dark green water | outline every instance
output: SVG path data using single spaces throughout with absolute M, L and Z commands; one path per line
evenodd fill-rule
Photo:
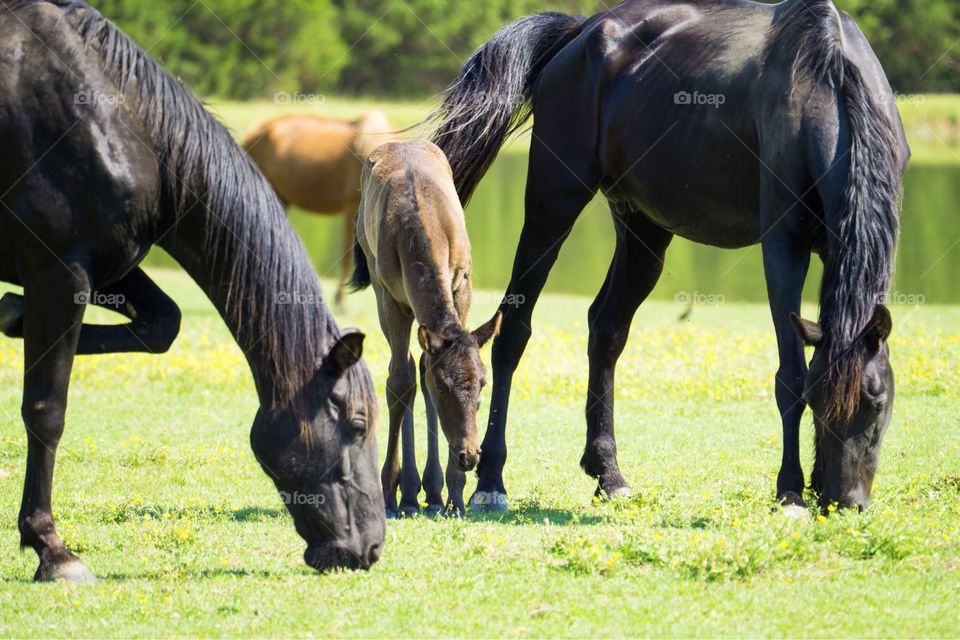
M 913 166 L 905 180 L 901 247 L 898 260 L 894 302 L 960 303 L 960 210 L 960 165 L 956 166 Z M 522 224 L 527 157 L 516 153 L 503 154 L 486 177 L 466 213 L 472 242 L 475 281 L 478 288 L 500 290 L 507 285 Z M 722 250 L 676 239 L 668 251 L 664 274 L 652 297 L 671 300 L 683 295 L 720 296 L 729 301 L 766 301 L 760 247 L 737 250 Z M 604 199 L 598 198 L 584 211 L 564 247 L 548 281 L 547 291 L 592 295 L 600 289 L 613 251 L 613 227 Z M 336 278 L 341 244 L 341 220 L 295 212 L 291 218 L 304 239 L 319 272 L 325 278 Z M 822 269 L 816 258 L 804 292 L 807 299 L 815 301 Z M 170 265 L 169 257 L 152 254 L 148 264 Z

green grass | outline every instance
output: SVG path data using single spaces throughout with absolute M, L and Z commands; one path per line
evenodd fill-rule
M 365 109 L 375 108 L 384 111 L 398 130 L 418 124 L 438 103 L 434 98 L 421 101 L 387 101 L 380 99 L 353 99 L 325 96 L 311 101 L 279 104 L 273 101 L 247 102 L 213 101 L 209 106 L 233 131 L 239 139 L 255 122 L 283 113 L 313 113 L 342 118 L 352 118 Z M 913 153 L 913 162 L 920 164 L 960 164 L 960 94 L 898 95 L 898 105 Z M 525 154 L 529 147 L 529 134 L 523 134 L 507 144 L 505 151 Z
M 899 393 L 870 512 L 794 521 L 771 511 L 782 440 L 771 390 L 777 355 L 765 305 L 697 307 L 689 322 L 678 322 L 681 306 L 655 302 L 641 308 L 619 371 L 617 415 L 621 465 L 637 492 L 633 501 L 611 505 L 591 503 L 593 484 L 576 466 L 582 449 L 586 370 L 586 299 L 548 294 L 538 308 L 534 336 L 517 376 L 508 435 L 510 450 L 506 479 L 515 510 L 510 515 L 443 522 L 420 518 L 389 523 L 384 557 L 370 572 L 317 575 L 300 562 L 303 547 L 269 480 L 261 473 L 246 443 L 257 401 L 242 356 L 200 292 L 179 272 L 157 272 L 158 280 L 185 308 L 184 331 L 171 353 L 161 357 L 117 356 L 78 359 L 56 477 L 55 502 L 60 531 L 102 581 L 91 587 L 31 584 L 35 555 L 18 551 L 16 523 L 26 445 L 18 415 L 22 353 L 20 342 L 0 340 L 0 636 L 366 636 L 383 637 L 783 636 L 956 637 L 960 589 L 960 440 L 957 436 L 960 382 L 960 308 L 897 308 L 893 354 Z M 377 328 L 374 302 L 368 293 L 352 297 L 342 322 L 368 330 L 367 356 L 382 396 L 388 352 Z M 490 316 L 498 296 L 479 291 L 472 323 Z M 807 420 L 802 442 L 809 471 L 811 433 Z

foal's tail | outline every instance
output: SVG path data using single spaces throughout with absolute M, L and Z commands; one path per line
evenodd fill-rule
M 355 240 L 353 249 L 354 263 L 354 270 L 349 283 L 350 288 L 354 291 L 364 290 L 371 285 L 371 277 L 367 258 L 358 241 Z
M 843 104 L 850 148 L 834 161 L 836 165 L 849 164 L 838 208 L 827 208 L 825 221 L 830 233 L 830 249 L 821 290 L 821 324 L 824 330 L 828 361 L 831 365 L 826 381 L 830 401 L 826 418 L 847 421 L 853 416 L 860 398 L 865 346 L 861 336 L 873 319 L 877 305 L 883 302 L 891 285 L 899 232 L 899 205 L 901 180 L 909 153 L 903 137 L 892 90 L 872 91 L 864 76 L 872 62 L 860 55 L 855 63 L 845 51 L 843 26 L 840 15 L 830 0 L 794 0 L 794 4 L 783 17 L 786 40 L 801 43 L 795 69 L 798 76 L 805 76 L 830 88 Z
M 462 70 L 457 81 L 447 92 L 444 102 L 427 120 L 438 122 L 432 138 L 446 154 L 453 169 L 456 187 L 462 202 L 467 202 L 507 138 L 521 127 L 532 116 L 531 88 L 546 64 L 576 35 L 586 18 L 556 13 L 543 13 L 523 18 L 503 28 L 474 54 Z

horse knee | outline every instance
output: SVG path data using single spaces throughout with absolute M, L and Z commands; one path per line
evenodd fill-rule
M 182 316 L 180 309 L 171 301 L 170 306 L 166 304 L 162 314 L 157 316 L 144 325 L 140 336 L 151 353 L 160 354 L 168 352 L 180 333 Z
M 49 449 L 56 449 L 64 430 L 65 418 L 65 408 L 59 403 L 44 399 L 36 399 L 24 398 L 21 414 L 27 430 L 28 440 L 33 440 Z
M 777 372 L 775 382 L 775 398 L 782 414 L 798 407 L 802 409 L 806 406 L 803 396 L 806 372 L 803 368 L 781 366 Z

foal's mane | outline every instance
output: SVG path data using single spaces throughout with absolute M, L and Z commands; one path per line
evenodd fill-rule
M 332 315 L 322 301 L 322 291 L 303 244 L 290 225 L 274 190 L 224 127 L 183 84 L 166 71 L 113 24 L 81 0 L 5 0 L 8 10 L 45 3 L 60 7 L 87 47 L 99 54 L 104 74 L 118 87 L 127 105 L 142 121 L 149 138 L 140 142 L 153 148 L 159 160 L 165 210 L 179 221 L 187 215 L 205 215 L 204 240 L 206 275 L 222 300 L 214 300 L 244 351 L 255 349 L 265 358 L 265 379 L 272 388 L 265 390 L 274 403 L 289 404 L 316 372 L 327 345 L 340 334 Z M 309 297 L 314 304 L 278 304 L 278 293 Z

